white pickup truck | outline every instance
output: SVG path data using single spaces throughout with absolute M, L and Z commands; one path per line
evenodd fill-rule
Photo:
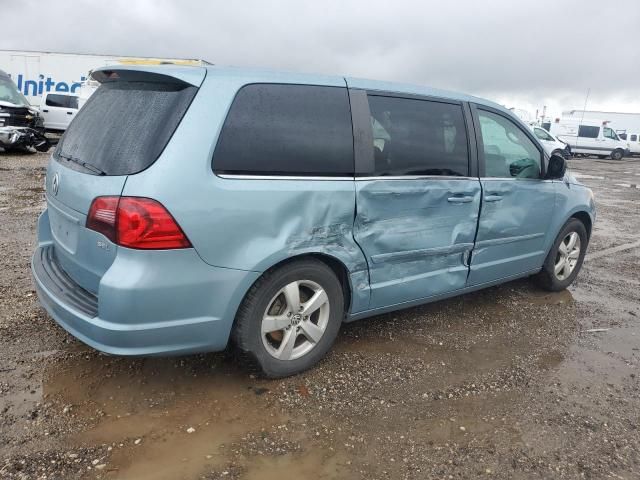
M 65 131 L 68 126 L 77 113 L 79 108 L 79 96 L 71 93 L 56 92 L 54 93 L 45 93 L 40 104 L 40 113 L 44 121 L 45 130 Z

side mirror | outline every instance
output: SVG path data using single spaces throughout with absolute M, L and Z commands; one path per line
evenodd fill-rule
M 564 177 L 566 170 L 567 166 L 564 157 L 558 154 L 553 154 L 550 158 L 547 166 L 546 179 L 560 179 Z

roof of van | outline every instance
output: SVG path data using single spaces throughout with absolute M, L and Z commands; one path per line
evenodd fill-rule
M 185 79 L 190 71 L 199 70 L 206 70 L 208 74 L 225 77 L 234 77 L 252 83 L 266 82 L 337 86 L 344 87 L 346 82 L 349 87 L 368 90 L 429 96 L 460 101 L 472 102 L 492 107 L 507 113 L 512 117 L 520 120 L 513 112 L 498 104 L 482 98 L 455 92 L 418 85 L 341 76 L 291 72 L 253 68 L 211 65 L 201 66 L 183 66 L 169 65 L 147 66 L 132 66 L 112 65 L 98 68 L 93 71 L 111 70 L 136 70 L 167 74 Z

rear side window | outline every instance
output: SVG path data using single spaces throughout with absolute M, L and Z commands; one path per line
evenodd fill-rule
M 462 107 L 458 105 L 432 101 L 370 95 L 369 99 L 375 166 L 375 175 L 401 176 L 406 175 L 427 175 L 468 176 L 468 145 Z
M 581 125 L 579 126 L 578 135 L 579 137 L 590 138 L 597 138 L 599 133 L 599 127 L 595 126 L 591 126 Z
M 102 84 L 78 113 L 61 139 L 54 154 L 56 160 L 69 162 L 69 166 L 85 164 L 86 169 L 96 174 L 113 175 L 125 175 L 134 174 L 146 169 L 158 158 L 181 120 L 198 88 L 181 83 L 164 83 L 119 81 Z
M 638 140 L 638 136 L 636 134 L 632 134 L 630 137 L 630 141 L 633 141 L 634 142 Z
M 78 109 L 78 97 L 74 96 L 66 95 L 48 94 L 46 98 L 46 102 L 45 102 L 47 106 L 74 109 Z
M 353 140 L 349 102 L 346 88 L 302 85 L 264 84 L 252 84 L 244 87 L 237 93 L 223 127 L 214 153 L 213 168 L 216 173 L 276 175 L 295 175 L 350 176 L 354 173 Z

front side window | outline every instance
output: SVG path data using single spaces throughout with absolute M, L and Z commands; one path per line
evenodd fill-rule
M 536 128 L 535 127 L 534 132 L 537 138 L 544 141 L 554 141 L 553 137 L 543 129 L 541 128 Z
M 372 95 L 368 95 L 369 100 L 375 167 L 375 175 L 393 176 L 420 175 L 468 176 L 469 172 L 468 159 L 468 143 L 462 108 L 460 105 L 430 101 Z
M 599 127 L 595 126 L 580 125 L 578 131 L 578 135 L 579 137 L 588 138 L 597 138 L 599 134 Z
M 623 140 L 627 140 L 627 134 L 625 133 L 617 133 L 618 137 Z
M 603 134 L 605 138 L 608 138 L 614 140 L 619 140 L 618 136 L 617 135 L 612 129 L 608 127 L 604 127 L 603 130 Z
M 478 110 L 478 114 L 484 150 L 485 168 L 485 177 L 491 177 L 508 178 L 512 177 L 519 178 L 540 178 L 541 170 L 541 154 L 537 147 L 521 129 L 505 117 L 488 111 Z
M 297 175 L 350 176 L 354 173 L 353 140 L 349 102 L 347 88 L 303 85 L 265 84 L 252 84 L 244 87 L 237 93 L 223 127 L 214 153 L 213 166 L 215 172 L 220 173 L 266 175 Z

